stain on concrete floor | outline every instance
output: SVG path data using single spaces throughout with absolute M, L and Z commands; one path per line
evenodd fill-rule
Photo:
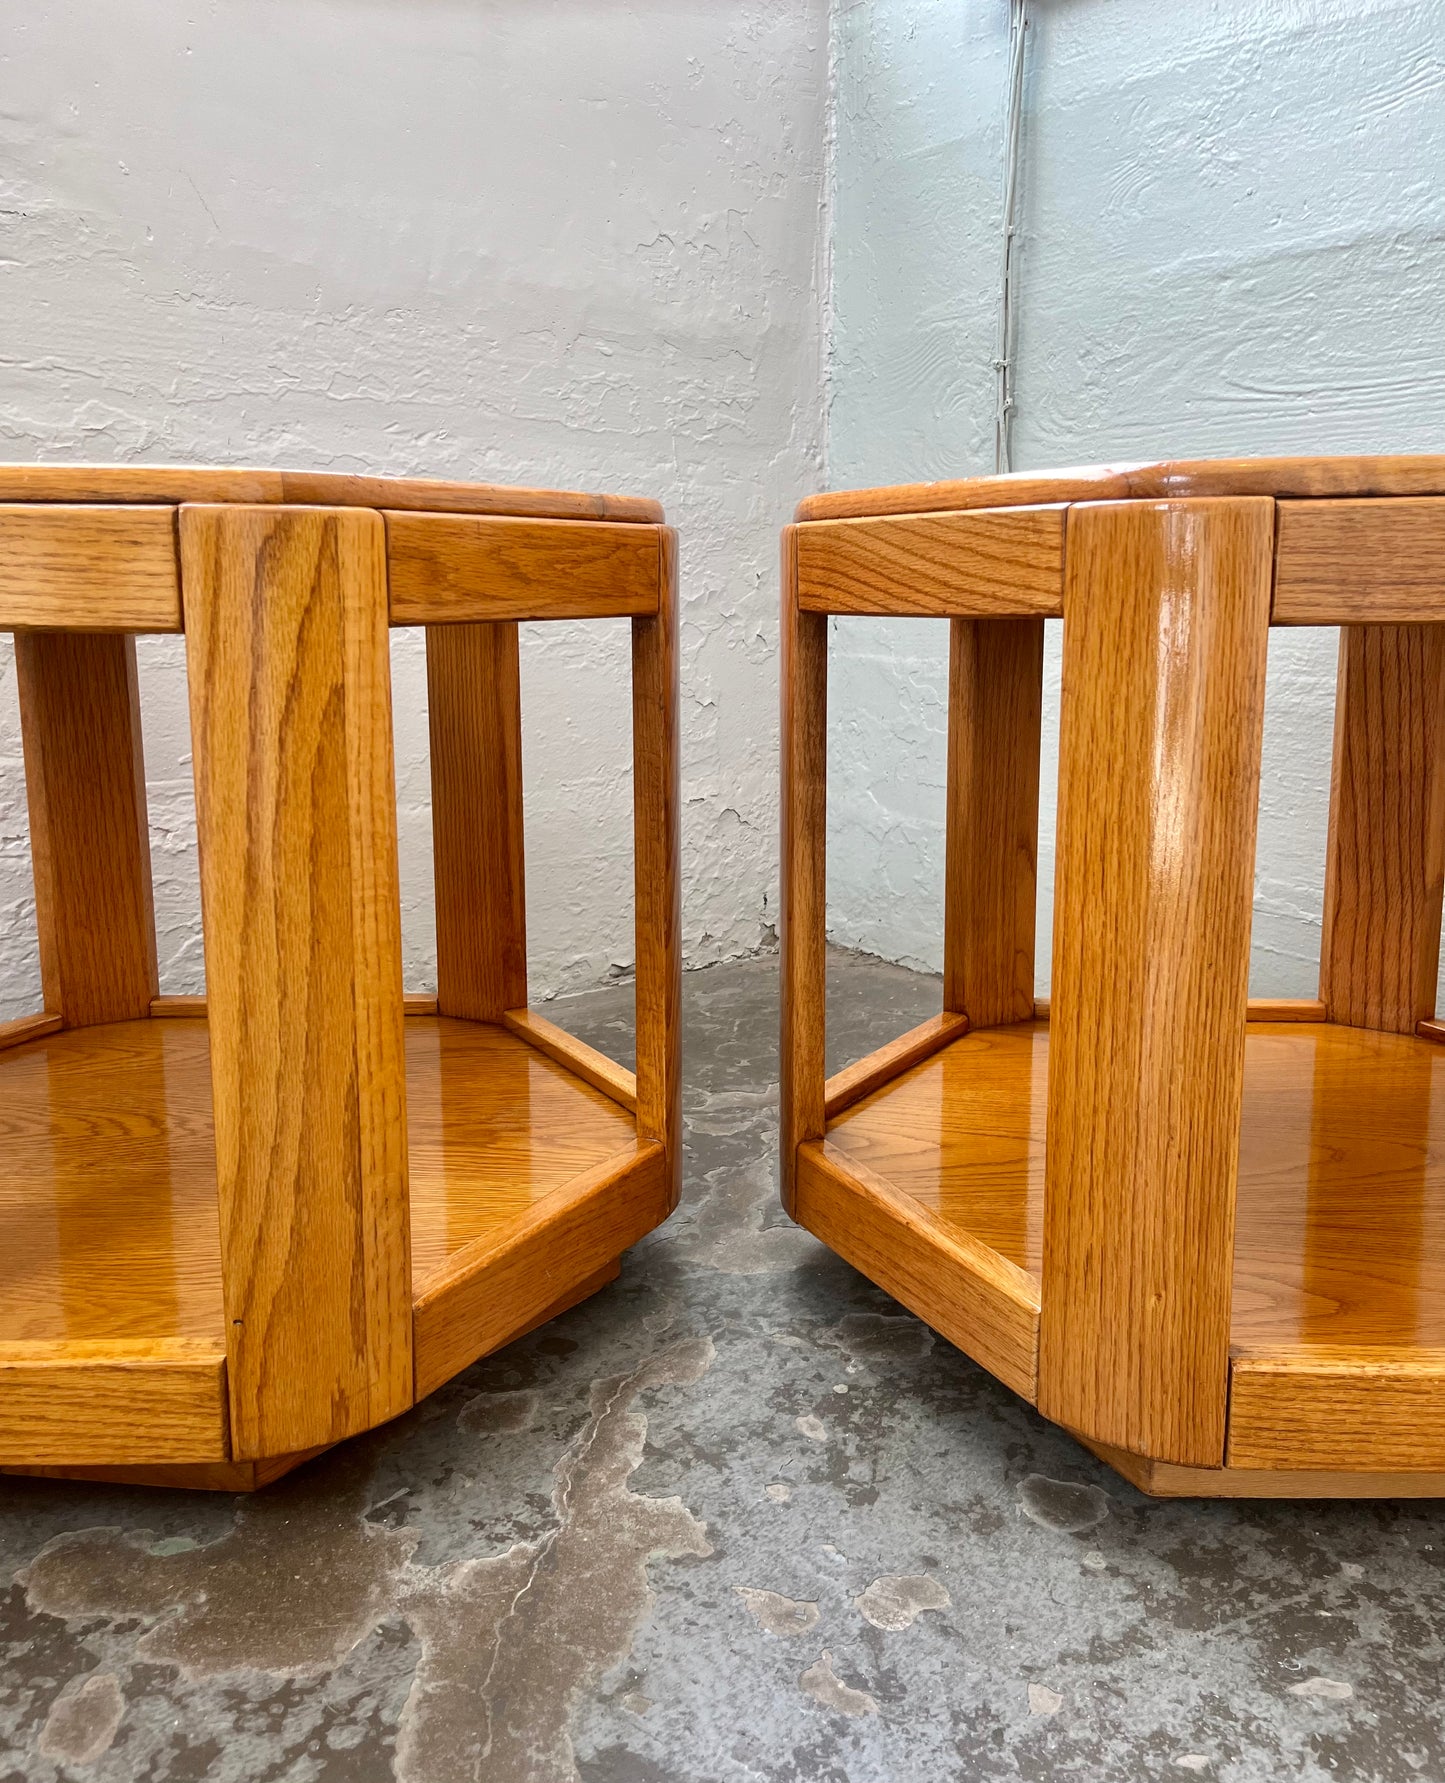
M 766 959 L 691 975 L 687 981 L 687 1192 L 675 1220 L 630 1252 L 619 1280 L 584 1306 L 472 1369 L 388 1429 L 350 1443 L 253 1499 L 0 1479 L 0 1779 L 250 1783 L 970 1783 L 974 1779 L 1444 1780 L 1445 1508 L 1428 1503 L 1207 1504 L 1149 1502 L 806 1235 L 789 1226 L 775 1200 L 776 964 Z M 852 955 L 832 961 L 830 1069 L 936 1009 L 937 982 Z M 629 1048 L 629 993 L 611 989 L 568 1001 L 560 1019 L 619 1057 Z

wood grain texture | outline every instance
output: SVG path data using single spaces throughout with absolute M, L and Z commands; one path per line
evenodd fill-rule
M 1307 1345 L 1367 1352 L 1413 1344 L 1445 1350 L 1445 1254 L 1438 1235 L 1445 1229 L 1445 1053 L 1419 1038 L 1328 1024 L 1252 1027 L 1247 1037 L 1231 1335 L 1236 1354 L 1271 1355 Z
M 391 732 L 384 531 L 379 515 L 345 510 L 186 506 L 180 515 L 227 1335 L 233 1452 L 238 1460 L 318 1446 L 383 1421 L 412 1403 L 410 1276 L 400 926 Z
M 152 1488 L 233 1493 L 249 1493 L 261 1489 L 323 1452 L 318 1449 L 263 1460 L 156 1465 L 0 1466 L 0 1473 L 58 1479 L 75 1479 Z
M 183 629 L 173 510 L 153 507 L 99 507 L 0 503 L 0 630 L 68 629 L 92 633 L 174 633 Z
M 637 1086 L 636 1075 L 550 1021 L 525 1008 L 505 1011 L 502 1020 L 507 1029 L 635 1115 L 637 1107 Z
M 826 1080 L 824 1088 L 825 1117 L 830 1122 L 845 1110 L 970 1031 L 968 1018 L 946 1011 L 920 1024 Z
M 0 1342 L 179 1342 L 208 1344 L 225 1354 L 207 1047 L 202 1023 L 141 1021 L 61 1031 L 0 1055 Z
M 579 619 L 646 614 L 657 611 L 661 528 L 601 522 L 387 512 L 386 516 L 391 624 L 434 626 L 477 621 Z
M 208 1035 L 203 1019 L 141 1021 L 57 1033 L 0 1055 L 0 1341 L 187 1341 L 225 1347 Z M 634 1145 L 635 1125 L 622 1108 L 501 1026 L 417 1017 L 405 1022 L 412 1247 L 415 1279 L 421 1283 L 454 1252 L 482 1238 L 497 1240 L 541 1199 Z
M 134 639 L 94 633 L 22 632 L 15 639 L 42 983 L 46 1009 L 70 1028 L 146 1015 L 158 982 L 150 851 Z
M 1405 455 L 1397 456 L 1290 457 L 1159 462 L 1059 469 L 813 495 L 797 505 L 797 521 L 1058 503 L 1222 497 L 1331 498 L 1445 496 L 1445 456 Z
M 1316 1348 L 1265 1357 L 1237 1357 L 1232 1364 L 1227 1462 L 1230 1468 L 1324 1470 L 1346 1463 L 1354 1470 L 1396 1472 L 1445 1471 L 1445 1351 L 1410 1348 L 1369 1352 Z
M 1100 1442 L 1192 1466 L 1223 1464 L 1231 1265 L 1273 536 L 1273 504 L 1258 500 L 1083 506 L 1070 513 L 1051 1021 L 1051 1064 L 1039 1406 L 1045 1415 Z
M 1337 1391 L 1363 1404 L 1359 1375 L 1387 1356 L 1433 1364 L 1445 1349 L 1445 1052 L 1425 1040 L 1316 1022 L 1252 1025 L 1245 1035 L 1230 1333 L 1231 1352 L 1258 1374 L 1285 1358 L 1293 1375 L 1310 1365 L 1308 1389 L 1327 1407 Z M 1037 1280 L 1043 1274 L 1044 1175 L 1050 1029 L 1036 1023 L 969 1032 L 830 1122 L 826 1152 L 847 1170 L 887 1185 L 944 1230 L 984 1247 Z M 1282 1465 L 1359 1469 L 1428 1465 L 1381 1447 L 1363 1413 L 1352 1436 L 1337 1418 L 1328 1461 L 1296 1459 Z M 1233 1477 L 1186 1482 L 1189 1490 L 1246 1495 L 1263 1488 Z M 1385 1408 L 1381 1430 L 1405 1441 Z M 876 1280 L 884 1279 L 861 1254 L 852 1259 Z
M 1317 999 L 1286 999 L 1250 998 L 1246 1005 L 1246 1021 L 1253 1022 L 1321 1022 L 1327 1019 L 1325 1005 Z M 1035 999 L 1032 1012 L 1037 1019 L 1048 1020 L 1050 1008 L 1050 999 Z
M 1445 620 L 1445 499 L 1403 498 L 1282 503 L 1279 508 L 1273 623 L 1280 625 L 1399 624 Z
M 890 1184 L 944 1228 L 979 1244 L 1037 1278 L 1041 1273 L 1045 1121 L 1048 1085 L 1049 1030 L 1041 1023 L 972 1031 L 830 1120 L 826 1142 L 830 1156 Z
M 1328 1018 L 1325 1006 L 1319 999 L 1284 999 L 1250 998 L 1246 1006 L 1246 1021 L 1253 1023 L 1299 1022 L 1304 1023 L 1323 1022 Z
M 839 1154 L 830 1142 L 803 1142 L 797 1153 L 794 1217 L 832 1249 L 1031 1403 L 1035 1395 L 1039 1316 L 1038 1282 L 967 1232 L 947 1225 L 852 1157 Z
M 518 627 L 514 622 L 428 627 L 426 640 L 438 976 L 437 1009 L 443 1015 L 491 1021 L 528 1000 Z
M 59 1031 L 64 1025 L 59 1015 L 40 1013 L 13 1019 L 0 1024 L 0 1050 L 24 1044 Z
M 822 1138 L 825 1126 L 826 914 L 826 833 L 827 617 L 800 612 L 796 602 L 796 527 L 784 529 L 782 544 L 781 673 L 781 1018 L 780 1097 L 781 1194 L 785 1208 L 793 1214 L 794 1159 L 801 1141 Z
M 1236 1352 L 1265 1355 L 1310 1345 L 1367 1352 L 1412 1344 L 1445 1349 L 1445 1126 L 1445 1053 L 1431 1042 L 1321 1023 L 1256 1024 L 1246 1030 L 1230 1334 Z M 1024 1269 L 1041 1274 L 1049 1028 L 1037 1023 L 970 1032 L 830 1121 L 828 1144 Z
M 153 1019 L 182 1019 L 205 1020 L 207 1016 L 207 1003 L 204 995 L 162 995 L 151 998 L 149 1013 Z
M 1422 1020 L 1416 1024 L 1416 1032 L 1419 1037 L 1437 1043 L 1445 1042 L 1445 1022 L 1432 1018 Z
M 169 1019 L 207 1019 L 207 1005 L 205 995 L 163 995 L 151 999 L 150 1014 L 152 1018 Z M 402 1001 L 405 1015 L 426 1015 L 433 1016 L 437 1014 L 437 1000 L 434 995 L 421 993 L 406 993 Z
M 81 1355 L 104 1372 L 112 1355 L 211 1356 L 219 1371 L 225 1351 L 208 1034 L 204 1020 L 148 1020 L 57 1033 L 0 1056 L 0 1353 Z M 419 1016 L 405 1023 L 412 1251 L 418 1296 L 455 1277 L 491 1348 L 560 1306 L 667 1212 L 662 1149 L 638 1150 L 633 1120 L 612 1101 L 502 1027 Z M 576 1232 L 573 1199 L 586 1198 L 599 1170 L 609 1184 L 635 1165 L 651 1189 L 622 1185 L 615 1208 L 606 1189 Z M 96 1454 L 52 1447 L 43 1453 L 7 1451 L 10 1461 L 96 1463 Z M 438 1314 L 448 1342 L 465 1340 L 472 1314 Z M 473 1277 L 486 1259 L 510 1260 L 504 1285 Z M 150 1448 L 108 1450 L 117 1465 L 147 1466 Z M 70 1376 L 69 1397 L 83 1412 L 87 1385 Z M 95 1401 L 108 1418 L 115 1402 L 102 1378 Z M 524 1240 L 536 1279 L 515 1258 L 513 1240 Z M 164 1380 L 156 1389 L 164 1418 L 170 1388 Z M 179 1476 L 154 1483 L 224 1484 Z M 234 1490 L 261 1482 L 226 1475 Z M 554 1247 L 550 1231 L 554 1214 L 564 1232 Z M 0 1426 L 9 1403 L 0 1377 Z
M 1408 1034 L 1434 1014 L 1445 872 L 1445 626 L 1350 626 L 1341 628 L 1319 992 L 1332 1021 Z
M 670 1207 L 676 1205 L 681 1189 L 682 1125 L 680 772 L 677 541 L 672 529 L 662 529 L 656 614 L 632 621 L 632 683 L 636 1004 L 636 1109 L 638 1138 L 660 1142 L 667 1157 Z
M 1387 1473 L 1371 1472 L 1254 1470 L 1231 1467 L 1207 1469 L 1186 1467 L 1151 1460 L 1079 1438 L 1087 1448 L 1147 1495 L 1166 1498 L 1312 1499 L 1429 1498 L 1445 1496 L 1445 1473 Z
M 402 479 L 267 469 L 169 466 L 0 465 L 0 502 L 142 503 L 147 504 L 216 503 L 313 505 L 548 517 L 647 524 L 661 523 L 664 514 L 658 502 L 645 498 L 534 489 L 430 479 Z
M 537 1203 L 603 1164 L 635 1151 L 635 1122 L 616 1103 L 500 1025 L 414 1017 L 406 1025 L 413 1290 L 419 1294 L 457 1252 L 475 1244 L 497 1245 L 517 1224 L 529 1220 Z
M 228 1459 L 224 1349 L 220 1343 L 159 1339 L 125 1342 L 0 1342 L 0 1464 L 202 1462 Z
M 670 1168 L 663 1146 L 639 1141 L 635 1147 L 554 1191 L 497 1238 L 484 1238 L 452 1254 L 443 1268 L 418 1286 L 415 1319 L 417 1397 L 425 1395 L 464 1367 L 552 1315 L 581 1286 L 603 1274 L 620 1253 L 667 1217 L 671 1207 Z
M 1026 507 L 973 513 L 933 514 L 818 522 L 800 526 L 796 536 L 798 605 L 803 611 L 846 614 L 997 617 L 1019 615 L 1059 616 L 1062 612 L 1065 508 Z
M 951 625 L 945 873 L 944 1008 L 966 1015 L 974 1028 L 1028 1020 L 1032 1015 L 1035 975 L 1036 872 L 1042 707 L 1043 627 L 1042 619 L 954 620 Z

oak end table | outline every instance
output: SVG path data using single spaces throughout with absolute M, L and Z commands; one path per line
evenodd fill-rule
M 461 484 L 270 471 L 0 466 L 0 628 L 14 632 L 45 1008 L 0 1031 L 0 1467 L 17 1471 L 240 1490 L 262 1486 L 320 1449 L 393 1418 L 473 1361 L 585 1297 L 617 1273 L 617 1258 L 676 1204 L 680 1150 L 677 618 L 674 539 L 654 501 Z M 631 618 L 636 900 L 637 1069 L 634 1075 L 527 1008 L 518 621 Z M 134 635 L 185 633 L 200 861 L 206 997 L 159 994 Z M 438 972 L 435 996 L 403 992 L 388 627 L 426 627 Z
M 1145 1492 L 1187 1496 L 1445 1496 L 1445 1025 L 1434 1018 L 1445 859 L 1445 456 L 1160 463 L 820 495 L 803 503 L 783 542 L 783 1166 L 785 1203 L 797 1220 Z M 937 1017 L 828 1080 L 824 1064 L 827 628 L 832 614 L 945 616 L 951 624 L 943 994 Z M 1340 646 L 1318 997 L 1292 1002 L 1249 1000 L 1248 969 L 1269 626 L 1338 626 Z M 1044 623 L 1063 619 L 1063 669 L 1051 1000 L 1035 1000 L 1035 886 Z

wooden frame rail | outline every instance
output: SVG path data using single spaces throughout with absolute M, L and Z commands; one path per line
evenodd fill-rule
M 437 1013 L 500 1023 L 634 1114 L 639 1136 L 663 1146 L 673 1206 L 681 1183 L 681 924 L 676 535 L 663 525 L 386 513 L 392 592 L 390 622 L 426 625 L 438 927 Z M 518 619 L 631 616 L 637 1070 L 631 1073 L 527 1008 Z

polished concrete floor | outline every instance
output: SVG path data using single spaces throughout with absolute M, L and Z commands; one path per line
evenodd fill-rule
M 776 962 L 762 959 L 687 979 L 687 1191 L 678 1215 L 628 1256 L 620 1280 L 578 1310 L 471 1369 L 408 1416 L 250 1499 L 1 1480 L 0 1779 L 462 1783 L 967 1783 L 974 1779 L 1445 1780 L 1445 1509 L 1426 1503 L 1206 1504 L 1148 1502 L 783 1217 L 776 1203 Z M 829 1008 L 836 1066 L 936 1009 L 937 982 L 846 956 L 835 961 Z M 573 999 L 560 1019 L 620 1056 L 627 1048 L 627 992 Z

